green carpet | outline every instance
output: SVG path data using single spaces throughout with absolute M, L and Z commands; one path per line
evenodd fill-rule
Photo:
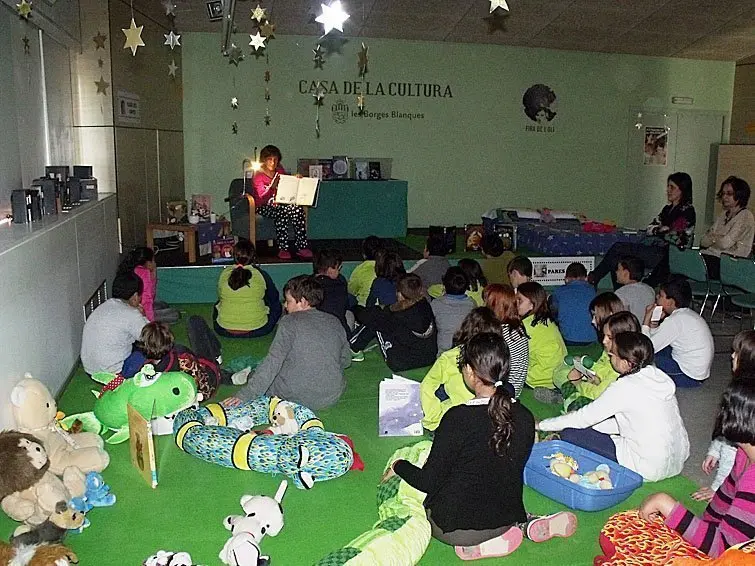
M 221 524 L 226 515 L 240 513 L 239 498 L 243 493 L 273 495 L 281 479 L 258 473 L 227 469 L 198 460 L 178 450 L 170 436 L 158 439 L 159 486 L 153 491 L 130 464 L 128 443 L 108 448 L 112 462 L 103 475 L 118 499 L 114 507 L 93 509 L 89 515 L 92 525 L 80 535 L 69 535 L 67 542 L 78 554 L 83 566 L 139 566 L 146 557 L 160 549 L 189 551 L 196 563 L 212 566 L 219 564 L 218 553 L 230 534 Z M 347 369 L 348 388 L 336 407 L 318 413 L 328 430 L 350 435 L 365 463 L 365 472 L 351 472 L 335 480 L 316 484 L 311 491 L 297 490 L 291 483 L 284 500 L 286 526 L 278 536 L 263 539 L 263 552 L 271 556 L 274 564 L 289 566 L 308 566 L 370 528 L 376 520 L 376 487 L 386 460 L 395 449 L 418 440 L 411 438 L 386 439 L 377 437 L 377 400 L 379 380 L 391 374 L 377 351 L 367 352 L 365 361 Z M 688 503 L 693 510 L 702 512 L 703 506 L 692 502 L 688 496 L 697 486 L 685 478 L 679 477 L 643 487 L 619 507 L 596 513 L 579 512 L 579 531 L 568 542 L 557 539 L 538 545 L 526 541 L 516 553 L 504 559 L 488 559 L 484 564 L 540 564 L 587 565 L 598 552 L 598 531 L 614 511 L 636 507 L 647 494 L 661 489 Z M 90 390 L 99 388 L 79 368 L 59 400 L 60 409 L 68 414 L 91 410 L 94 398 Z M 271 339 L 267 338 L 247 340 L 223 339 L 223 354 L 226 361 L 240 355 L 264 356 Z M 452 548 L 433 540 L 420 564 L 437 565 L 459 563 Z M 525 487 L 525 503 L 530 513 L 545 514 L 565 508 Z M 211 305 L 178 305 L 185 315 L 173 328 L 179 342 L 186 343 L 185 320 L 191 313 L 210 318 Z M 556 414 L 556 408 L 537 403 L 527 391 L 522 400 L 539 419 Z M 15 525 L 3 515 L 0 519 L 0 532 L 7 538 Z M 420 380 L 426 371 L 414 369 L 405 376 Z M 221 398 L 233 393 L 230 385 L 220 392 Z

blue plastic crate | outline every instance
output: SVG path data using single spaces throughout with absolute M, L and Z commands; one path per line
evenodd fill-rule
M 540 493 L 573 509 L 588 511 L 598 511 L 614 506 L 628 498 L 643 482 L 642 477 L 635 472 L 591 451 L 560 440 L 554 440 L 535 444 L 524 471 L 524 480 L 525 484 Z M 614 487 L 609 490 L 596 490 L 587 488 L 553 474 L 550 470 L 550 460 L 544 457 L 559 452 L 576 459 L 579 465 L 578 473 L 584 473 L 594 470 L 600 464 L 607 464 L 610 470 L 610 477 Z

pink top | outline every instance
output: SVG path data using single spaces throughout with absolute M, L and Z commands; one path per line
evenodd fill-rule
M 274 196 L 274 191 L 271 186 L 274 179 L 262 170 L 258 170 L 255 174 L 252 181 L 253 191 L 253 196 L 256 206 L 261 206 L 268 205 Z M 276 170 L 276 174 L 286 174 L 286 171 L 280 165 Z
M 143 289 L 141 303 L 144 309 L 146 318 L 151 322 L 154 321 L 154 302 L 156 295 L 157 280 L 155 274 L 147 268 L 143 266 L 136 266 L 134 269 L 134 273 L 139 276 L 143 284 Z
M 755 466 L 751 464 L 745 452 L 738 447 L 734 465 L 730 474 L 719 488 L 701 517 L 697 518 L 681 504 L 677 503 L 665 521 L 666 525 L 680 533 L 684 539 L 712 557 L 719 557 L 728 547 L 747 541 L 755 536 Z

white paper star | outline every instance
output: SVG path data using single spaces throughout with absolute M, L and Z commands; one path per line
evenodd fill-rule
M 231 107 L 234 109 L 238 109 L 238 101 L 237 97 L 232 97 L 231 100 Z
M 141 38 L 141 34 L 144 26 L 136 26 L 134 19 L 131 19 L 130 27 L 122 30 L 126 37 L 126 41 L 123 49 L 130 48 L 132 52 L 132 56 L 135 56 L 138 46 L 145 46 L 145 44 Z
M 259 31 L 254 35 L 249 34 L 251 40 L 249 44 L 250 46 L 254 47 L 255 51 L 261 48 L 266 48 L 265 42 L 266 38 L 261 35 Z
M 498 8 L 501 8 L 509 12 L 509 8 L 507 4 L 507 0 L 490 0 L 490 13 L 491 13 Z
M 343 24 L 350 16 L 342 8 L 340 0 L 334 0 L 330 6 L 321 3 L 322 14 L 315 19 L 316 22 L 323 24 L 324 28 L 324 35 L 328 34 L 333 28 L 343 32 Z
M 171 30 L 169 34 L 164 34 L 165 39 L 164 45 L 169 45 L 172 51 L 176 46 L 181 46 L 180 41 L 181 34 L 177 35 Z
M 266 19 L 266 9 L 261 7 L 259 4 L 252 11 L 251 15 L 251 19 L 253 19 L 260 23 Z
M 173 1 L 174 0 L 166 0 L 162 2 L 162 6 L 164 7 L 166 16 L 170 16 L 175 17 L 175 7 L 176 7 Z
M 176 72 L 178 68 L 176 65 L 174 60 L 172 60 L 170 64 L 168 66 L 169 71 L 168 74 L 169 76 L 176 77 Z

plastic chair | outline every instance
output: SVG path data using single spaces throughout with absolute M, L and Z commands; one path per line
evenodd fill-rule
M 699 250 L 691 249 L 682 250 L 675 246 L 669 246 L 669 265 L 671 273 L 676 273 L 685 276 L 689 281 L 692 291 L 693 297 L 703 297 L 700 313 L 702 315 L 708 300 L 713 295 L 720 297 L 721 291 L 721 285 L 719 281 L 712 281 L 709 276 L 705 262 L 701 255 Z M 711 313 L 711 321 L 714 314 L 718 299 L 715 304 Z
M 722 253 L 721 258 L 721 280 L 723 291 L 730 300 L 732 304 L 750 310 L 751 323 L 753 320 L 753 309 L 755 309 L 755 263 L 752 259 L 744 258 L 737 258 Z

